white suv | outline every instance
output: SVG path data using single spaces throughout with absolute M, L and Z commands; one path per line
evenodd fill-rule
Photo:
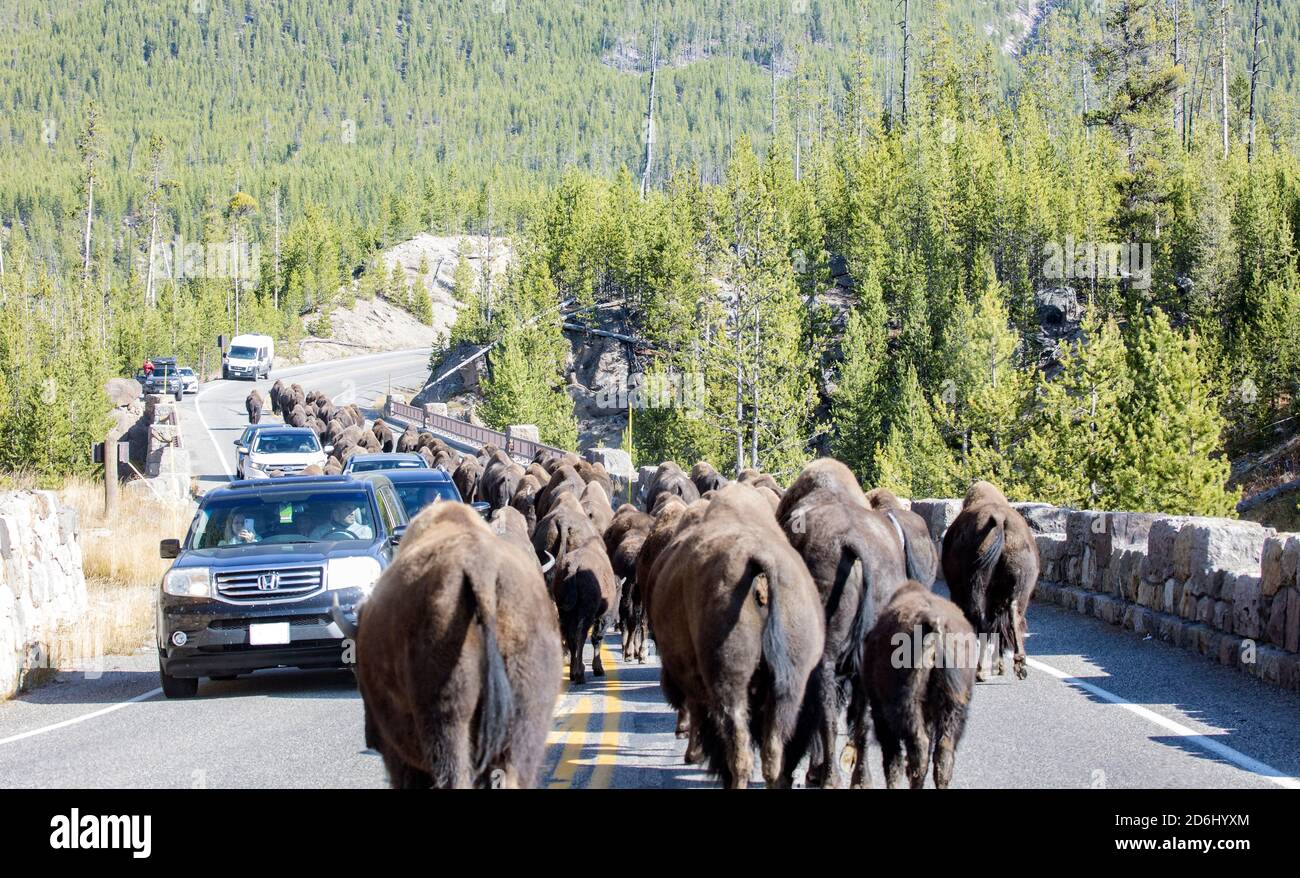
M 285 475 L 296 475 L 309 466 L 317 465 L 323 468 L 332 445 L 322 448 L 315 433 L 307 428 L 283 427 L 272 427 L 258 430 L 251 438 L 251 445 L 238 448 L 241 456 L 237 476 L 242 479 L 268 478 L 273 471 Z

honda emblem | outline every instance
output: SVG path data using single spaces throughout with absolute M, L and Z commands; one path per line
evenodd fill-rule
M 273 571 L 265 573 L 259 575 L 257 585 L 259 590 L 266 591 L 277 590 L 280 583 L 280 573 Z

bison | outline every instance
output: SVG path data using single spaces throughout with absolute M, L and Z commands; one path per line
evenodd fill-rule
M 752 771 L 751 735 L 759 739 L 763 776 L 769 787 L 786 786 L 789 775 L 783 771 L 783 752 L 795 726 L 807 683 L 823 652 L 824 622 L 818 592 L 802 560 L 786 541 L 766 502 L 749 485 L 733 484 L 718 490 L 712 500 L 685 514 L 674 539 L 655 562 L 654 598 L 648 609 L 662 663 L 661 686 L 670 705 L 688 711 L 690 726 L 710 769 L 730 788 L 747 787 Z
M 1024 642 L 1027 631 L 1026 613 L 1038 578 L 1040 563 L 1038 548 L 1030 527 L 996 487 L 986 481 L 977 481 L 970 488 L 963 502 L 962 510 L 944 535 L 942 547 L 942 569 L 952 597 L 979 635 L 997 634 L 999 672 L 1004 671 L 1002 651 L 1011 650 L 1015 675 L 1022 680 L 1028 675 Z M 984 679 L 984 664 L 982 660 L 977 679 Z
M 541 572 L 523 549 L 495 535 L 476 513 L 464 504 L 436 503 L 425 509 L 409 526 L 401 550 L 361 609 L 356 640 L 356 672 L 365 707 L 366 742 L 382 755 L 393 788 L 529 787 L 535 784 L 559 688 L 555 669 L 560 661 L 558 627 Z
M 262 395 L 258 390 L 254 389 L 248 395 L 245 403 L 249 424 L 256 424 L 260 422 L 264 401 Z
M 798 503 L 782 503 L 780 524 L 790 544 L 801 555 L 816 585 L 825 620 L 825 648 L 802 710 L 796 734 L 786 752 L 787 770 L 792 772 L 806 752 L 810 755 L 808 783 L 832 788 L 840 785 L 839 763 L 835 749 L 836 731 L 847 694 L 851 725 L 858 716 L 865 722 L 867 707 L 860 669 L 866 636 L 892 595 L 906 580 L 903 550 L 887 518 L 871 510 L 855 478 L 845 465 L 829 457 L 811 462 L 790 487 L 787 497 L 799 497 Z
M 453 474 L 453 481 L 465 503 L 472 503 L 477 499 L 479 482 L 482 474 L 482 469 L 476 458 L 468 457 L 456 468 Z
M 867 501 L 872 508 L 882 512 L 890 519 L 904 548 L 908 577 L 927 587 L 932 587 L 937 574 L 938 560 L 934 544 L 930 537 L 928 526 L 924 518 L 903 505 L 901 501 L 888 489 L 876 488 L 866 494 Z
M 702 495 L 709 491 L 716 491 L 727 484 L 728 480 L 719 474 L 710 462 L 700 460 L 691 468 L 690 479 L 698 491 Z
M 626 662 L 635 658 L 643 664 L 646 660 L 646 631 L 644 609 L 636 585 L 637 560 L 655 522 L 654 518 L 631 504 L 623 504 L 603 532 L 605 548 L 615 574 L 621 582 L 618 611 L 623 637 L 623 657 Z
M 698 499 L 701 494 L 686 473 L 673 461 L 664 461 L 658 468 L 647 486 L 645 497 L 645 509 L 653 510 L 658 499 L 663 494 L 674 494 L 688 504 Z
M 912 789 L 923 788 L 929 763 L 933 757 L 935 787 L 947 788 L 951 780 L 956 749 L 962 737 L 973 688 L 979 650 L 974 631 L 957 606 L 912 580 L 896 591 L 866 641 L 863 675 L 876 737 L 880 744 L 887 787 L 901 786 L 906 755 L 906 772 Z M 867 759 L 865 728 L 853 729 L 859 764 Z

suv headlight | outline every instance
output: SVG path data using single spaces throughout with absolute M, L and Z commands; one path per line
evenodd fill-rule
M 358 588 L 368 595 L 383 571 L 377 559 L 364 556 L 351 556 L 353 557 L 333 558 L 327 562 L 327 581 L 329 591 L 347 588 Z
M 169 594 L 177 596 L 200 598 L 211 596 L 211 578 L 209 568 L 181 568 L 168 571 L 163 578 L 163 591 Z

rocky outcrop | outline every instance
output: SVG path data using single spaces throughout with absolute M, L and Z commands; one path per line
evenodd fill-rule
M 86 656 L 85 644 L 76 643 L 76 627 L 86 613 L 88 602 L 74 510 L 60 507 L 53 493 L 45 491 L 0 492 L 0 699 L 12 697 L 51 668 L 54 662 L 71 651 Z

